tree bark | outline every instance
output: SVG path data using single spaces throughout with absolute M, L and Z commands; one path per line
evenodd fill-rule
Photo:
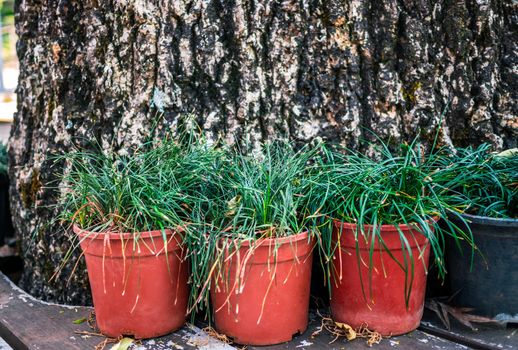
M 391 142 L 409 141 L 417 135 L 425 142 L 431 142 L 438 130 L 444 110 L 443 126 L 439 131 L 441 143 L 463 145 L 491 142 L 496 149 L 517 146 L 518 124 L 517 92 L 518 88 L 518 3 L 511 0 L 298 0 L 270 1 L 248 0 L 123 0 L 113 1 L 83 0 L 18 0 L 16 6 L 17 47 L 21 70 L 18 91 L 18 109 L 10 138 L 11 188 L 14 222 L 22 243 L 26 267 L 21 285 L 29 292 L 45 299 L 74 303 L 88 303 L 89 297 L 84 267 L 80 266 L 66 287 L 70 266 L 53 282 L 48 281 L 69 246 L 66 236 L 51 223 L 57 194 L 55 176 L 64 170 L 52 161 L 51 155 L 97 140 L 104 148 L 122 151 L 168 129 L 174 130 L 181 115 L 192 112 L 211 139 L 222 138 L 253 152 L 265 138 L 281 137 L 302 145 L 317 137 L 354 148 L 360 147 L 360 141 L 374 138 L 368 130 Z

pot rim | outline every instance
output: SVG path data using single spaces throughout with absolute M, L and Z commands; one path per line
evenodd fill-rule
M 293 243 L 298 242 L 304 240 L 308 240 L 309 236 L 309 230 L 308 230 L 292 235 L 281 237 L 268 238 L 252 239 L 234 238 L 226 237 L 221 237 L 218 241 L 224 241 L 239 242 L 240 247 L 258 246 L 265 245 L 273 245 L 277 244 L 281 245 L 285 243 Z M 311 237 L 312 242 L 315 237 Z
M 376 225 L 376 227 L 385 232 L 398 232 L 398 226 L 400 230 L 412 229 L 419 225 L 416 221 L 408 224 L 398 224 L 396 228 L 396 224 L 388 224 Z M 333 219 L 333 224 L 337 227 L 349 228 L 354 229 L 359 225 L 357 224 L 339 220 L 340 219 Z M 432 220 L 426 220 L 424 221 L 432 225 L 432 222 L 437 223 L 441 217 L 437 216 L 432 218 Z M 371 224 L 364 224 L 363 227 L 370 230 L 375 226 Z
M 495 218 L 491 217 L 468 214 L 463 213 L 461 216 L 468 220 L 469 223 L 480 224 L 501 227 L 518 227 L 518 218 Z
M 163 237 L 162 230 L 144 231 L 139 231 L 122 233 L 112 232 L 99 232 L 89 231 L 81 228 L 76 224 L 73 225 L 73 230 L 75 234 L 81 237 L 88 237 L 88 239 L 104 240 L 106 235 L 109 235 L 109 240 L 122 240 L 133 239 L 137 235 L 141 238 L 148 238 Z M 180 226 L 175 230 L 167 228 L 163 230 L 166 235 L 173 235 L 177 233 L 182 234 L 184 230 Z

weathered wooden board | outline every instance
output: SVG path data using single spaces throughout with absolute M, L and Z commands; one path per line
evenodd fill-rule
M 451 318 L 451 329 L 447 331 L 436 315 L 426 310 L 424 319 L 421 323 L 420 330 L 437 336 L 443 338 L 477 349 L 485 349 L 489 350 L 496 349 L 509 350 L 514 349 L 518 349 L 518 328 L 481 324 L 473 324 L 478 328 L 474 331 Z
M 0 350 L 13 350 L 12 347 L 7 344 L 4 339 L 0 337 Z
M 80 307 L 64 306 L 42 302 L 33 298 L 12 284 L 4 275 L 0 274 L 0 337 L 4 338 L 14 349 L 31 350 L 92 349 L 104 339 L 99 337 L 76 334 L 75 331 L 91 331 L 86 323 L 74 324 L 72 321 L 88 317 L 91 311 L 89 307 Z M 187 325 L 180 330 L 167 336 L 141 342 L 137 345 L 132 346 L 131 350 L 190 350 L 194 349 L 211 350 L 233 350 L 233 347 L 210 337 L 199 328 L 192 325 Z M 340 339 L 330 345 L 334 337 L 323 332 L 315 338 L 310 335 L 320 326 L 320 318 L 313 313 L 310 318 L 310 325 L 305 333 L 295 337 L 293 341 L 281 345 L 257 348 L 249 346 L 249 349 L 276 350 L 288 349 L 299 350 L 316 350 L 320 349 L 335 350 L 350 350 L 370 349 L 363 338 L 350 342 Z M 383 339 L 380 345 L 376 346 L 380 349 L 418 350 L 422 349 L 455 350 L 469 348 L 455 342 L 420 331 L 416 331 L 404 336 Z
M 62 306 L 44 303 L 33 298 L 10 283 L 4 275 L 0 275 L 0 334 L 14 349 L 30 349 L 49 350 L 66 349 L 86 349 L 93 348 L 100 340 L 93 337 L 82 337 L 74 333 L 75 329 L 87 330 L 88 325 L 76 325 L 72 321 L 89 316 L 90 308 Z
M 27 294 L 9 281 L 6 276 L 0 273 L 0 337 L 4 338 L 15 350 L 79 350 L 94 349 L 104 338 L 100 337 L 76 334 L 76 331 L 92 331 L 86 323 L 74 324 L 74 320 L 87 319 L 93 308 L 85 307 L 64 306 L 40 301 Z M 168 336 L 145 341 L 132 347 L 132 349 L 145 350 L 163 350 L 167 349 L 188 350 L 196 348 L 205 349 L 229 350 L 234 348 L 209 336 L 197 327 L 188 324 L 180 330 Z M 105 348 L 110 349 L 111 345 Z
M 310 323 L 305 333 L 294 338 L 291 342 L 274 346 L 260 347 L 249 347 L 248 350 L 282 350 L 286 349 L 297 350 L 317 350 L 321 349 L 332 350 L 354 350 L 379 349 L 410 350 L 432 349 L 443 350 L 469 349 L 467 347 L 426 333 L 421 331 L 415 331 L 407 335 L 382 339 L 380 344 L 369 347 L 364 339 L 357 339 L 353 341 L 348 341 L 344 339 L 339 339 L 332 343 L 334 337 L 328 333 L 324 332 L 315 337 L 310 336 L 321 326 L 320 318 L 313 313 L 310 316 Z
M 280 350 L 284 349 L 301 350 L 364 350 L 368 349 L 379 350 L 391 349 L 398 350 L 428 350 L 432 349 L 443 350 L 455 350 L 460 349 L 465 350 L 470 348 L 420 331 L 416 331 L 406 336 L 383 339 L 380 344 L 376 344 L 370 347 L 366 344 L 365 340 L 359 339 L 349 342 L 343 339 L 338 340 L 331 344 L 328 344 L 333 338 L 320 336 L 314 339 L 304 339 L 304 337 L 297 337 L 292 342 L 275 346 L 261 347 L 249 347 L 249 349 L 264 350 Z
M 74 333 L 74 329 L 87 331 L 89 327 L 85 324 L 76 325 L 72 322 L 89 316 L 91 309 L 84 307 L 61 306 L 42 302 L 30 296 L 10 282 L 4 275 L 0 273 L 0 334 L 14 349 L 36 349 L 40 350 L 75 349 L 92 349 L 102 340 L 95 337 L 82 337 Z

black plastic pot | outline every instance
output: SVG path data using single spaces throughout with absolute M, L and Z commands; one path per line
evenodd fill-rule
M 471 272 L 471 248 L 465 243 L 460 244 L 461 252 L 453 240 L 449 240 L 449 245 L 447 249 L 447 261 L 452 293 L 459 291 L 453 301 L 457 306 L 470 307 L 475 309 L 472 313 L 493 317 L 500 313 L 504 313 L 513 315 L 518 313 L 518 219 L 499 219 L 469 215 L 463 215 L 470 227 L 474 240 L 479 252 L 475 252 Z M 451 220 L 464 230 L 466 226 L 458 220 Z

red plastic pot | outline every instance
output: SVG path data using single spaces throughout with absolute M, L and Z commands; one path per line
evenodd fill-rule
M 182 250 L 179 244 L 182 235 L 166 229 L 167 245 L 166 249 L 161 231 L 142 232 L 137 240 L 133 239 L 136 234 L 126 233 L 95 233 L 82 230 L 75 225 L 74 230 L 81 240 L 81 247 L 85 255 L 88 273 L 92 293 L 97 325 L 103 334 L 112 337 L 131 335 L 138 339 L 157 337 L 171 332 L 179 328 L 185 323 L 188 297 L 188 268 L 182 258 Z
M 227 248 L 226 258 L 222 263 L 211 287 L 211 297 L 214 310 L 215 325 L 217 330 L 233 338 L 236 343 L 254 345 L 270 345 L 290 341 L 295 334 L 304 332 L 307 327 L 311 273 L 314 242 L 306 232 L 294 236 L 259 240 L 254 243 L 246 242 L 235 243 L 239 248 L 235 249 Z
M 414 265 L 413 281 L 411 282 L 410 258 L 408 252 L 403 251 L 399 233 L 396 227 L 392 225 L 382 225 L 381 232 L 386 247 L 397 261 L 402 262 L 407 259 L 409 268 L 407 277 L 403 270 L 382 246 L 376 240 L 372 260 L 372 278 L 369 279 L 370 243 L 359 235 L 358 243 L 361 262 L 359 267 L 354 235 L 356 228 L 355 224 L 343 223 L 335 220 L 333 233 L 334 241 L 339 241 L 340 247 L 335 251 L 333 262 L 335 275 L 331 281 L 332 286 L 331 311 L 334 320 L 348 324 L 354 328 L 365 325 L 370 329 L 378 332 L 385 336 L 404 334 L 416 329 L 419 325 L 423 313 L 426 284 L 426 272 L 428 268 L 430 247 L 427 238 L 418 231 L 416 227 L 410 227 L 406 225 L 398 225 L 411 246 Z M 364 225 L 364 232 L 372 231 L 372 226 Z M 411 287 L 407 306 L 404 299 Z

